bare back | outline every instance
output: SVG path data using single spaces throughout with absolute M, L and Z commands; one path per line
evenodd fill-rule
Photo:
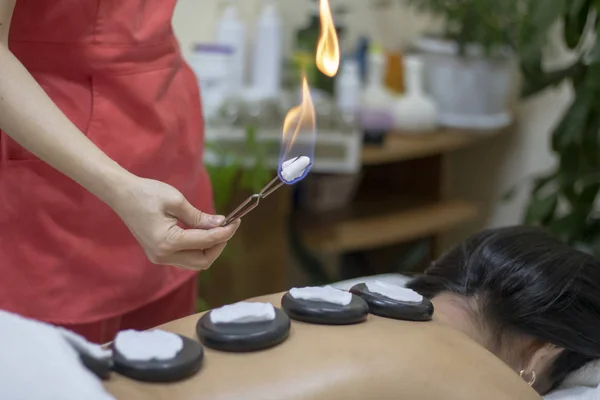
M 198 375 L 180 383 L 165 385 L 138 383 L 116 375 L 104 385 L 120 400 L 296 400 L 353 400 L 382 399 L 456 400 L 485 398 L 489 400 L 540 400 L 539 396 L 500 360 L 465 336 L 435 322 L 423 323 L 411 323 L 370 316 L 368 321 L 359 325 L 332 327 L 293 322 L 289 339 L 275 349 L 249 354 L 228 354 L 207 349 L 203 368 Z M 197 315 L 167 324 L 161 328 L 196 339 L 195 326 L 199 316 Z M 255 299 L 280 305 L 281 294 Z

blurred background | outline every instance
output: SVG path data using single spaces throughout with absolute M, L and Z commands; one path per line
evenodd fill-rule
M 600 49 L 596 49 L 596 4 L 590 0 L 556 0 L 552 10 L 543 1 L 451 0 L 331 0 L 332 15 L 340 38 L 342 64 L 335 79 L 325 77 L 313 66 L 320 25 L 317 0 L 277 0 L 179 0 L 173 24 L 182 50 L 197 75 L 202 90 L 208 150 L 205 157 L 214 185 L 217 211 L 225 215 L 276 175 L 282 124 L 287 111 L 299 102 L 300 70 L 306 72 L 317 114 L 317 137 L 314 168 L 300 184 L 277 191 L 244 219 L 241 229 L 218 262 L 200 277 L 202 307 L 212 307 L 300 285 L 323 284 L 362 276 L 390 273 L 410 275 L 421 271 L 444 250 L 479 229 L 524 223 L 541 224 L 580 248 L 594 253 L 600 232 L 594 207 L 599 186 L 600 137 L 600 83 Z

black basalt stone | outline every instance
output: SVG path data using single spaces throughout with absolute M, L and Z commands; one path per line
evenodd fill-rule
M 425 298 L 419 303 L 405 302 L 389 298 L 378 293 L 370 292 L 366 284 L 362 283 L 354 286 L 350 289 L 350 292 L 360 297 L 367 302 L 370 312 L 374 315 L 387 318 L 411 321 L 431 321 L 434 311 L 433 305 L 429 299 Z
M 123 375 L 135 380 L 149 382 L 176 382 L 187 378 L 197 373 L 202 367 L 204 355 L 204 351 L 201 344 L 189 338 L 179 335 L 183 341 L 183 348 L 174 358 L 167 360 L 133 361 L 126 358 L 117 350 L 113 343 L 114 359 L 114 370 Z
M 352 295 L 352 302 L 346 306 L 322 301 L 314 301 L 294 298 L 289 292 L 282 297 L 282 307 L 287 314 L 293 319 L 299 321 L 315 324 L 328 325 L 349 325 L 363 322 L 368 318 L 369 308 L 366 302 L 358 296 Z
M 289 318 L 282 310 L 275 308 L 275 319 L 271 321 L 243 323 L 222 323 L 216 324 L 211 321 L 210 315 L 212 311 L 205 314 L 200 318 L 196 326 L 196 330 L 198 337 L 204 345 L 212 349 L 229 352 L 249 352 L 267 349 L 278 345 L 287 339 L 291 326 L 291 322 Z

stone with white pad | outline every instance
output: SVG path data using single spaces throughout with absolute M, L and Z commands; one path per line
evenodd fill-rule
M 247 302 L 242 302 L 215 309 L 203 315 L 197 322 L 196 331 L 198 338 L 208 347 L 217 350 L 232 352 L 248 352 L 261 350 L 275 346 L 287 339 L 291 325 L 289 317 L 283 312 L 269 303 Z
M 172 382 L 181 380 L 193 375 L 201 369 L 204 353 L 202 346 L 189 338 L 160 330 L 143 331 L 127 330 L 118 333 L 112 346 L 114 353 L 114 369 L 121 374 L 136 380 L 154 382 Z
M 331 286 L 318 287 L 293 288 L 283 296 L 281 304 L 283 309 L 292 319 L 304 322 L 323 325 L 349 325 L 364 322 L 367 318 L 369 310 L 367 304 L 363 299 L 348 292 L 337 289 Z
M 360 297 L 366 301 L 372 314 L 383 317 L 402 320 L 415 321 L 431 321 L 434 310 L 433 305 L 430 300 L 409 289 L 400 286 L 378 281 L 371 281 L 373 282 L 360 283 L 352 287 L 350 292 Z

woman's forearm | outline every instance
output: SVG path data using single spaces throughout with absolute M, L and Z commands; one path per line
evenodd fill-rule
M 110 204 L 119 196 L 118 192 L 132 176 L 98 148 L 63 114 L 6 46 L 0 43 L 0 128 L 22 146 L 50 165 L 71 178 L 104 201 Z

